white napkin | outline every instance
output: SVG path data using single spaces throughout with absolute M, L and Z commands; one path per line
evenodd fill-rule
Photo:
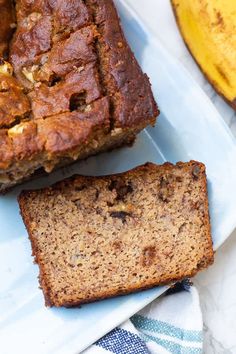
M 149 305 L 120 326 L 115 329 L 99 340 L 84 352 L 84 354 L 106 354 L 110 353 L 121 354 L 167 354 L 171 353 L 176 354 L 198 354 L 202 353 L 202 345 L 203 337 L 202 335 L 203 325 L 198 293 L 195 287 L 188 287 L 188 283 L 183 283 L 183 285 L 179 286 L 169 294 L 162 297 L 156 300 Z

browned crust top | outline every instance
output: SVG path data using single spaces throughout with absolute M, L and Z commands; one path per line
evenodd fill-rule
M 13 5 L 11 1 L 7 0 L 0 0 L 0 12 L 1 16 L 0 21 L 0 58 L 7 58 L 8 54 L 9 41 L 11 38 L 14 28 L 15 21 L 15 17 Z
M 51 158 L 55 157 L 65 151 L 73 150 L 74 144 L 68 145 L 68 140 L 63 141 L 63 135 L 67 134 L 65 121 L 67 121 L 69 135 L 73 122 L 77 122 L 74 127 L 75 135 L 77 127 L 81 132 L 86 121 L 91 128 L 103 131 L 109 121 L 110 131 L 117 128 L 128 129 L 132 127 L 154 124 L 158 111 L 148 78 L 141 70 L 123 34 L 115 7 L 112 0 L 58 0 L 54 1 L 44 0 L 35 0 L 30 2 L 25 0 L 17 0 L 16 12 L 17 22 L 16 32 L 11 43 L 9 60 L 14 70 L 14 75 L 0 75 L 0 135 L 4 137 L 0 142 L 0 169 L 6 170 L 23 160 L 34 160 L 43 154 Z M 48 132 L 49 124 L 51 128 L 51 134 L 60 135 L 58 146 L 54 143 L 52 150 L 50 144 L 42 143 Z M 86 129 L 81 140 L 76 139 L 78 146 L 89 140 L 92 130 Z M 101 115 L 105 100 L 108 104 L 108 114 L 104 113 L 102 122 Z M 0 30 L 0 44 L 10 20 Z M 2 6 L 9 7 L 9 2 L 4 1 Z M 63 123 L 63 134 L 60 131 L 60 127 Z M 63 117 L 63 122 L 59 122 Z

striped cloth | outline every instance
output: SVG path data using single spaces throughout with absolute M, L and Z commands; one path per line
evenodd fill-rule
M 193 287 L 189 287 L 187 282 L 185 282 L 175 288 L 163 297 L 156 300 L 120 326 L 116 328 L 98 341 L 82 354 L 106 354 L 110 353 L 119 354 L 191 354 L 198 354 L 202 353 L 202 329 L 203 325 L 197 290 Z

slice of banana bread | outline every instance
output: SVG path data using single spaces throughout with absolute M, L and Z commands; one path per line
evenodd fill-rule
M 213 262 L 213 253 L 209 217 L 205 168 L 203 164 L 193 161 L 174 165 L 167 163 L 161 166 L 149 163 L 124 173 L 105 177 L 94 177 L 76 176 L 58 183 L 50 188 L 34 191 L 25 191 L 20 194 L 19 201 L 22 217 L 27 228 L 32 245 L 33 253 L 40 269 L 40 283 L 44 293 L 46 305 L 67 307 L 140 290 L 190 277 Z
M 132 142 L 137 134 L 149 124 L 154 125 L 159 112 L 154 99 L 148 77 L 143 73 L 124 36 L 117 13 L 112 0 L 39 0 L 35 1 L 21 0 L 0 0 L 0 10 L 10 14 L 10 10 L 16 3 L 16 30 L 10 44 L 10 54 L 6 61 L 0 59 L 0 192 L 31 177 L 39 169 L 43 169 L 48 173 L 59 166 Z M 13 19 L 6 17 L 0 29 L 0 58 L 2 52 L 1 47 L 8 48 L 8 40 L 12 32 L 9 22 Z M 2 42 L 3 34 L 6 41 Z

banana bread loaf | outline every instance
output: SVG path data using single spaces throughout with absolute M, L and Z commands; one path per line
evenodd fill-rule
M 53 168 L 133 141 L 136 134 L 149 124 L 154 124 L 158 114 L 158 110 L 152 94 L 148 78 L 141 70 L 123 34 L 115 8 L 112 0 L 32 0 L 16 0 L 16 29 L 10 47 L 9 62 L 1 60 L 0 64 L 0 191 L 5 189 L 33 175 L 36 170 L 42 168 L 47 172 L 51 172 Z
M 166 164 L 159 166 L 149 163 L 125 173 L 106 177 L 92 177 L 76 176 L 58 183 L 50 188 L 34 191 L 24 191 L 19 197 L 21 213 L 30 237 L 34 257 L 40 268 L 40 283 L 44 293 L 46 304 L 50 306 L 73 306 L 83 303 L 140 290 L 190 277 L 213 262 L 213 253 L 209 217 L 205 168 L 203 164 L 192 161 L 188 163 L 180 163 L 176 165 Z

